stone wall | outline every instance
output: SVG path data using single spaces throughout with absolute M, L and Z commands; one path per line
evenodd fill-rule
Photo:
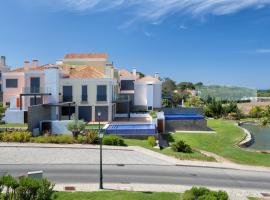
M 209 128 L 207 126 L 207 121 L 204 119 L 200 119 L 202 120 L 170 120 L 165 122 L 166 131 L 209 131 Z

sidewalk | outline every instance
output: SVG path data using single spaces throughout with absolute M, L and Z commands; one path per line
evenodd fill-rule
M 104 190 L 107 191 L 122 190 L 127 191 L 148 192 L 169 192 L 182 193 L 187 190 L 188 190 L 192 187 L 190 186 L 176 185 L 171 185 L 149 184 L 129 184 L 109 183 L 105 183 L 104 186 Z M 208 187 L 209 189 L 214 190 L 221 190 L 226 191 L 229 195 L 230 200 L 247 200 L 247 197 L 263 197 L 261 193 L 267 193 L 267 191 L 261 191 L 255 190 L 251 191 L 235 189 L 221 188 Z M 58 191 L 64 191 L 65 187 L 75 187 L 76 192 L 77 191 L 88 192 L 101 191 L 98 189 L 100 185 L 96 184 L 56 184 L 55 186 L 55 190 Z
M 186 166 L 206 167 L 211 168 L 220 168 L 229 169 L 244 170 L 262 172 L 270 172 L 270 167 L 256 166 L 242 165 L 230 162 L 221 163 L 219 162 L 195 161 L 187 160 L 181 160 L 147 149 L 142 147 L 136 146 L 120 147 L 122 146 L 107 146 L 103 145 L 103 150 L 108 151 L 112 150 L 123 151 L 133 151 L 144 154 L 157 159 L 162 160 L 166 162 L 171 165 Z M 50 148 L 71 149 L 94 149 L 98 150 L 99 149 L 99 145 L 94 145 L 72 144 L 48 144 L 28 143 L 0 143 L 0 148 L 3 147 L 12 147 L 17 148 L 15 147 L 24 148 Z

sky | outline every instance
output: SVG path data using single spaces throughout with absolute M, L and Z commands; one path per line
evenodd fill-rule
M 119 68 L 125 68 L 130 70 L 135 66 L 137 70 L 151 75 L 158 71 L 161 77 L 169 77 L 178 82 L 186 81 L 195 82 L 202 82 L 207 85 L 214 84 L 244 86 L 260 89 L 270 88 L 270 0 L 45 0 L 11 0 L 1 2 L 0 9 L 0 55 L 6 56 L 8 64 L 13 67 L 20 67 L 25 60 L 38 59 L 42 64 L 53 63 L 58 59 L 62 59 L 65 53 L 102 52 L 107 52 L 114 65 Z

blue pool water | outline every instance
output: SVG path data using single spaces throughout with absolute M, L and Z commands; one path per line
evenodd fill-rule
M 196 114 L 166 114 L 165 116 L 165 120 L 169 121 L 170 120 L 200 120 L 206 118 L 202 115 Z
M 156 135 L 156 129 L 155 125 L 151 124 L 115 124 L 111 124 L 105 129 L 106 134 L 123 135 Z

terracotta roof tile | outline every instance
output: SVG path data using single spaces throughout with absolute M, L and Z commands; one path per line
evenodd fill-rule
M 28 70 L 24 70 L 24 68 L 23 67 L 12 70 L 9 72 L 19 72 L 32 71 L 36 71 L 40 70 L 41 71 L 49 68 L 54 65 L 48 64 L 40 66 L 34 68 L 30 67 Z
M 122 76 L 132 76 L 134 75 L 130 72 L 126 70 L 119 70 L 119 75 Z
M 137 82 L 141 83 L 146 82 L 159 83 L 160 81 L 160 80 L 151 76 L 146 76 L 142 78 L 137 81 Z
M 69 53 L 65 55 L 64 58 L 65 59 L 78 59 L 93 58 L 103 58 L 107 59 L 108 58 L 108 54 L 106 53 Z
M 104 78 L 105 76 L 104 74 L 98 71 L 93 67 L 90 67 L 88 66 L 78 71 L 71 71 L 69 75 L 69 78 Z

